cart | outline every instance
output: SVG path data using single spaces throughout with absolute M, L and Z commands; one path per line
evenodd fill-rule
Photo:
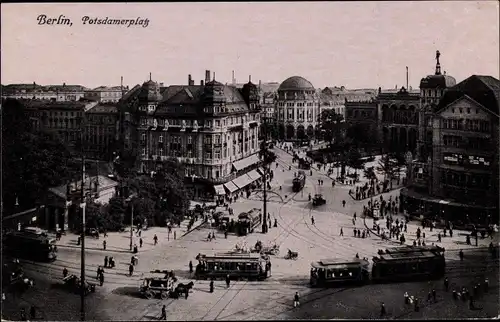
M 326 203 L 326 201 L 322 196 L 321 194 L 316 194 L 313 199 L 313 206 L 318 206 L 322 205 Z

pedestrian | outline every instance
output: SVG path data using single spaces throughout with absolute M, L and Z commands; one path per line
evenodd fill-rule
M 213 276 L 210 281 L 210 293 L 213 293 L 214 291 L 214 281 Z
M 226 279 L 226 285 L 228 289 L 230 286 L 230 278 L 229 274 L 227 274 Z
M 293 304 L 294 308 L 295 308 L 300 305 L 299 297 L 299 293 L 297 291 L 294 296 L 294 300 Z
M 98 266 L 97 271 L 96 280 L 98 280 L 100 276 L 101 272 L 101 266 Z
M 227 239 L 228 233 L 227 228 L 224 232 L 225 239 Z
M 189 293 L 189 289 L 187 288 L 185 288 L 185 299 L 188 299 Z
M 108 266 L 108 260 L 109 262 L 108 256 L 105 256 L 104 261 L 104 267 L 107 268 Z
M 438 242 L 441 242 L 441 233 L 438 233 Z
M 449 282 L 447 277 L 445 277 L 444 282 L 444 286 L 446 291 L 450 290 L 449 289 Z
M 342 202 L 343 207 L 345 207 L 346 201 L 344 199 Z
M 357 252 L 355 256 L 358 260 L 359 258 L 359 254 Z
M 155 234 L 153 238 L 154 240 L 154 245 L 157 245 L 158 238 L 156 234 Z
M 99 277 L 100 286 L 102 287 L 104 283 L 104 271 L 102 271 Z
M 143 244 L 143 240 L 141 237 L 139 240 L 140 248 L 142 248 Z
M 191 260 L 189 263 L 189 270 L 192 275 L 193 272 L 193 264 Z
M 312 225 L 315 225 L 314 217 L 312 215 L 311 217 L 311 221 Z
M 77 239 L 77 245 L 80 245 L 81 243 L 81 239 L 80 235 Z
M 210 242 L 212 238 L 212 236 L 210 232 L 209 232 L 207 237 L 207 241 L 209 241 Z
M 485 292 L 488 292 L 489 286 L 489 279 L 487 278 L 485 278 L 484 283 L 484 288 Z
M 215 240 L 216 240 L 216 237 L 214 232 L 212 232 L 212 239 Z
M 409 304 L 409 296 L 407 292 L 405 292 L 404 295 L 404 300 L 405 304 Z
M 34 305 L 32 305 L 30 309 L 30 316 L 31 320 L 35 320 L 36 318 L 36 309 Z
M 176 231 L 174 231 L 174 240 L 176 240 Z
M 431 291 L 429 291 L 428 294 L 427 301 L 430 302 L 431 302 L 432 296 Z
M 417 312 L 419 311 L 419 303 L 418 298 L 415 298 L 414 301 L 414 311 Z
M 63 278 L 67 277 L 68 275 L 68 269 L 65 267 L 64 266 L 63 273 Z
M 433 301 L 436 302 L 437 294 L 434 288 L 432 291 L 432 293 Z
M 132 276 L 133 275 L 134 267 L 131 263 L 129 266 L 129 276 Z
M 386 315 L 386 310 L 384 302 L 381 303 L 381 308 L 380 317 L 382 317 Z
M 464 257 L 464 254 L 462 250 L 460 250 L 459 253 L 460 260 L 463 261 Z
M 343 229 L 341 226 L 340 232 L 340 236 L 344 236 Z
M 163 305 L 161 311 L 161 315 L 160 320 L 166 320 L 166 305 Z
M 115 266 L 114 258 L 111 256 L 109 259 L 109 266 L 110 268 L 114 268 Z

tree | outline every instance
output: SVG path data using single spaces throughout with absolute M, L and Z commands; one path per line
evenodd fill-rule
M 374 166 L 371 167 L 368 167 L 364 169 L 364 174 L 365 178 L 366 178 L 371 181 L 377 179 Z
M 381 158 L 378 163 L 377 170 L 380 173 L 384 175 L 384 181 L 389 180 L 390 184 L 390 188 L 392 189 L 392 184 L 393 186 L 392 180 L 395 176 L 400 170 L 400 166 L 395 158 L 392 158 L 388 153 Z
M 5 213 L 10 213 L 14 211 L 33 207 L 46 196 L 48 188 L 58 186 L 74 179 L 78 170 L 71 157 L 71 152 L 55 133 L 34 130 L 31 126 L 26 108 L 22 102 L 8 99 L 4 101 L 2 115 L 2 133 L 3 137 L 2 152 L 3 169 L 2 173 L 4 204 Z M 15 204 L 17 198 L 21 209 L 16 209 Z
M 124 199 L 119 196 L 115 196 L 110 199 L 108 204 L 105 207 L 105 215 L 107 219 L 108 229 L 112 231 L 115 230 L 120 230 L 124 225 L 124 218 L 125 214 Z
M 332 145 L 338 144 L 343 141 L 345 137 L 345 133 L 346 125 L 343 118 L 342 114 L 338 114 L 332 109 L 326 109 L 321 112 L 320 119 L 320 129 L 321 135 L 324 140 Z
M 352 147 L 348 150 L 347 157 L 347 165 L 350 167 L 355 169 L 355 174 L 357 179 L 357 170 L 359 169 L 363 169 L 365 163 L 363 159 L 361 154 L 357 148 Z

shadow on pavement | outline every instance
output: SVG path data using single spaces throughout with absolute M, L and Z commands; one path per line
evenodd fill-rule
M 143 297 L 140 292 L 138 287 L 126 286 L 124 287 L 119 287 L 113 290 L 112 293 L 118 295 L 122 295 L 134 297 L 139 298 L 143 298 Z

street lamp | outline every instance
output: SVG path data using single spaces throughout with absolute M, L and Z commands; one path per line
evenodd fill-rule
M 125 200 L 126 202 L 130 202 L 131 205 L 131 216 L 130 235 L 130 251 L 134 250 L 133 249 L 133 228 L 134 210 L 134 206 L 132 202 L 131 201 L 137 197 L 137 195 L 138 194 L 134 193 Z

